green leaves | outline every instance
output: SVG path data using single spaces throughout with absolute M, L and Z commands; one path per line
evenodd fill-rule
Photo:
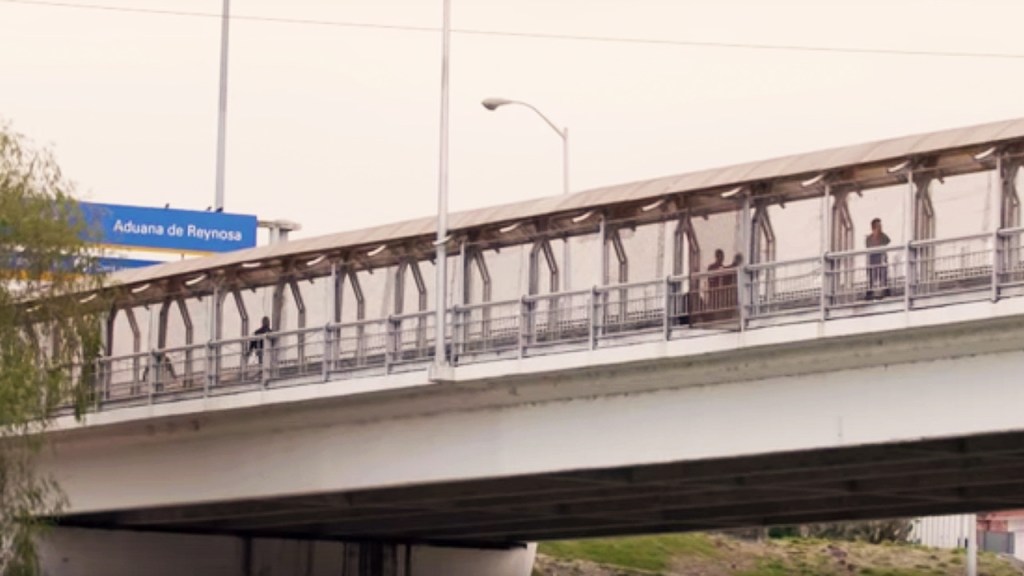
M 54 480 L 38 473 L 34 461 L 45 440 L 43 434 L 59 409 L 67 407 L 79 415 L 91 396 L 93 367 L 101 349 L 101 318 L 105 305 L 99 298 L 85 301 L 76 294 L 102 287 L 103 277 L 95 275 L 95 255 L 85 240 L 89 237 L 70 184 L 65 181 L 51 154 L 32 148 L 25 139 L 0 122 L 0 574 L 32 574 L 36 567 L 33 542 L 44 520 L 59 514 L 65 499 Z

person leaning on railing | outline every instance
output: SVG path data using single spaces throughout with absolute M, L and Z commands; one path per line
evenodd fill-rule
M 881 250 L 869 253 L 868 262 L 869 288 L 865 299 L 871 300 L 876 297 L 875 287 L 884 287 L 883 294 L 879 298 L 890 296 L 890 290 L 888 286 L 887 253 Z M 882 224 L 880 218 L 876 218 L 871 221 L 871 233 L 866 238 L 865 244 L 868 249 L 885 247 L 890 243 L 890 239 L 882 230 Z
M 263 365 L 264 351 L 264 342 L 268 337 L 267 335 L 272 332 L 270 320 L 268 317 L 264 316 L 261 321 L 261 326 L 254 333 L 254 338 L 250 340 L 249 345 L 246 351 L 246 357 L 250 356 L 255 351 L 259 365 Z

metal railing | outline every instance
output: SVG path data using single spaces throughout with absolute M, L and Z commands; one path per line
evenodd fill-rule
M 461 364 L 612 346 L 637 341 L 680 338 L 748 328 L 750 321 L 777 323 L 807 320 L 807 314 L 820 310 L 822 320 L 841 310 L 843 315 L 871 314 L 961 301 L 964 296 L 995 299 L 1024 294 L 1024 227 L 990 233 L 822 255 L 816 258 L 754 264 L 723 270 L 551 294 L 526 296 L 513 300 L 461 305 L 452 309 L 445 338 L 452 363 Z M 434 343 L 437 333 L 433 310 L 414 313 L 213 342 L 100 359 L 94 372 L 93 396 L 99 409 L 112 405 L 165 401 L 190 396 L 371 375 L 382 375 L 425 367 L 434 359 Z
M 825 270 L 823 291 L 820 297 L 825 309 L 836 307 L 847 307 L 877 300 L 897 299 L 903 296 L 906 288 L 906 260 L 908 253 L 907 247 L 887 247 L 826 254 L 822 260 Z
M 474 356 L 497 355 L 521 349 L 521 331 L 524 305 L 522 299 L 498 302 L 475 304 L 458 307 L 454 313 L 456 338 L 455 353 L 457 358 L 466 358 Z
M 388 365 L 396 365 L 427 362 L 433 359 L 435 350 L 434 346 L 436 335 L 436 319 L 433 311 L 425 311 L 416 313 L 396 316 L 392 316 L 389 320 L 390 347 L 388 361 Z
M 1024 228 L 1014 228 L 1000 231 L 996 234 L 997 250 L 995 261 L 998 265 L 996 277 L 997 284 L 1006 286 L 1017 285 L 1024 285 Z
M 914 296 L 962 292 L 987 287 L 991 284 L 995 257 L 994 243 L 996 238 L 991 234 L 986 234 L 947 239 L 911 242 L 909 249 L 912 265 L 911 272 L 913 281 L 911 287 Z
M 814 310 L 820 307 L 821 293 L 823 282 L 823 262 L 821 258 L 811 258 L 785 262 L 754 265 L 747 267 L 749 278 L 749 288 L 748 309 L 751 317 L 760 317 L 790 313 L 799 310 Z
M 266 360 L 267 379 L 272 381 L 309 376 L 318 376 L 322 374 L 323 368 L 325 345 L 325 332 L 324 327 L 318 328 L 309 328 L 279 333 L 270 338 L 265 352 Z
M 96 386 L 98 402 L 135 400 L 149 397 L 149 386 L 142 378 L 143 368 L 149 365 L 150 353 L 139 353 L 111 358 L 102 358 L 98 360 L 97 376 L 100 385 Z
M 524 329 L 522 343 L 525 348 L 558 345 L 586 345 L 590 339 L 590 327 L 592 320 L 592 290 L 542 295 L 536 295 L 523 298 L 522 318 L 521 325 Z
M 332 355 L 329 359 L 328 374 L 337 372 L 341 373 L 368 370 L 384 369 L 388 365 L 389 337 L 390 322 L 386 319 L 376 319 L 343 324 L 336 324 L 329 327 L 331 333 Z
M 653 281 L 594 288 L 596 319 L 594 335 L 597 340 L 615 335 L 632 334 L 663 331 L 665 323 L 666 297 L 666 281 Z
M 206 345 L 201 344 L 175 348 L 169 348 L 154 350 L 150 355 L 148 366 L 143 371 L 142 380 L 150 384 L 150 394 L 166 394 L 184 392 L 204 387 L 206 364 Z

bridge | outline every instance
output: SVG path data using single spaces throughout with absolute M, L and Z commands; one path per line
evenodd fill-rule
M 71 501 L 47 559 L 119 573 L 98 550 L 143 550 L 155 569 L 245 573 L 258 564 L 273 573 L 326 573 L 342 564 L 367 574 L 473 573 L 528 574 L 532 540 L 973 511 L 1024 506 L 1017 474 L 1024 470 L 1024 390 L 1017 376 L 1024 368 L 1024 257 L 1018 190 L 1024 180 L 1024 120 L 1013 120 L 673 176 L 451 215 L 445 326 L 439 331 L 429 283 L 436 270 L 433 219 L 423 219 L 117 273 L 107 295 L 104 354 L 94 371 L 90 411 L 84 422 L 61 416 L 53 433 L 55 449 L 47 462 Z M 205 546 L 216 569 L 179 552 Z M 252 335 L 262 316 L 270 319 L 270 333 Z M 868 236 L 876 217 L 882 230 Z

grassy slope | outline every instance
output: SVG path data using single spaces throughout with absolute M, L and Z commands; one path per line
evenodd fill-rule
M 540 553 L 550 558 L 549 562 L 539 562 L 538 575 L 606 573 L 592 567 L 590 572 L 578 562 L 569 569 L 570 562 L 579 560 L 626 569 L 622 574 L 648 574 L 718 576 L 962 576 L 964 572 L 964 555 L 962 551 L 943 550 L 901 545 L 882 545 L 814 540 L 778 540 L 762 542 L 749 542 L 718 535 L 684 534 L 673 535 L 544 543 L 540 547 Z M 1020 576 L 1021 572 L 1001 558 L 986 553 L 981 556 L 979 572 L 984 576 Z

